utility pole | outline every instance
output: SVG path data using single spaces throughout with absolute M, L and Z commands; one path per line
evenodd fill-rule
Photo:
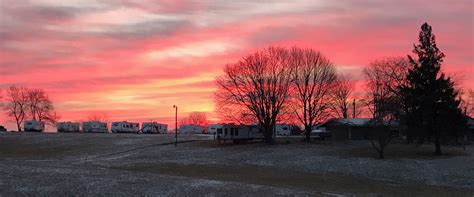
M 173 108 L 175 108 L 175 146 L 177 146 L 178 139 L 178 135 L 176 134 L 178 134 L 178 130 L 177 117 L 178 106 L 174 105 L 173 104 Z

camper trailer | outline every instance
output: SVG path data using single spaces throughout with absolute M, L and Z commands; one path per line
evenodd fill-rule
M 87 122 L 83 122 L 82 127 L 83 132 L 92 133 L 107 133 L 108 131 L 107 123 L 102 122 L 98 121 L 91 121 Z
M 80 123 L 68 122 L 60 122 L 56 125 L 57 127 L 57 132 L 80 132 Z
M 44 122 L 33 120 L 26 120 L 24 124 L 24 131 L 29 132 L 43 132 L 45 128 L 45 126 Z
M 216 130 L 217 134 L 216 133 L 216 138 L 219 142 L 219 144 L 222 140 L 224 143 L 228 140 L 230 141 L 231 140 L 235 143 L 243 142 L 256 139 L 264 139 L 263 133 L 259 128 L 258 126 L 254 125 L 240 125 L 228 124 L 224 124 L 221 128 L 217 128 Z
M 167 124 L 163 124 L 155 122 L 144 122 L 142 123 L 142 127 L 141 129 L 142 133 L 159 134 L 165 134 L 167 133 L 167 129 L 168 125 Z
M 112 122 L 111 131 L 113 133 L 138 133 L 139 131 L 139 123 L 134 123 L 123 121 L 121 122 Z
M 188 125 L 181 125 L 178 130 L 178 133 L 183 134 L 201 134 L 203 133 L 205 129 L 203 127 L 196 125 L 186 124 Z

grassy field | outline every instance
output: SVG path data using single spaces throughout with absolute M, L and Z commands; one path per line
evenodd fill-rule
M 176 148 L 173 144 L 173 135 L 101 134 L 61 133 L 1 133 L 0 138 L 0 196 L 23 195 L 104 195 L 127 196 L 131 195 L 214 196 L 321 196 L 331 195 L 392 196 L 472 196 L 474 192 L 473 146 L 465 150 L 457 147 L 443 147 L 446 155 L 439 157 L 432 155 L 433 147 L 429 145 L 417 147 L 412 145 L 394 144 L 388 147 L 385 160 L 374 159 L 377 155 L 368 142 L 358 141 L 325 141 L 308 144 L 300 142 L 300 138 L 278 138 L 278 145 L 268 145 L 261 143 L 253 143 L 238 145 L 229 144 L 219 145 L 208 136 L 190 135 L 179 135 L 180 142 Z

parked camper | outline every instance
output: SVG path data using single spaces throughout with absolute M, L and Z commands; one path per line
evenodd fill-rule
M 155 122 L 143 122 L 142 125 L 142 130 L 141 128 L 142 133 L 151 133 L 162 134 L 166 134 L 167 132 L 168 125 L 167 124 L 163 124 Z
M 60 122 L 56 125 L 57 127 L 57 132 L 80 132 L 80 123 L 68 122 Z
M 112 122 L 112 124 L 111 129 L 112 133 L 138 133 L 139 131 L 139 123 L 134 123 L 123 121 L 121 122 Z
M 186 124 L 188 125 L 181 125 L 178 130 L 178 133 L 183 134 L 201 134 L 203 133 L 205 129 L 203 127 L 196 125 Z
M 102 122 L 98 121 L 91 121 L 87 122 L 83 122 L 82 127 L 83 132 L 94 133 L 107 133 L 108 131 L 107 123 Z
M 275 134 L 278 135 L 282 135 L 287 136 L 291 135 L 292 126 L 287 124 L 276 124 L 275 127 Z
M 228 140 L 232 140 L 234 143 L 243 142 L 256 139 L 262 139 L 264 138 L 263 133 L 259 128 L 258 126 L 254 125 L 240 125 L 228 124 L 224 124 L 221 128 L 217 128 L 216 130 L 217 134 L 216 138 L 219 142 L 224 141 L 224 143 Z
M 24 131 L 29 132 L 43 132 L 45 128 L 45 126 L 44 122 L 42 122 L 34 120 L 26 120 L 24 124 Z

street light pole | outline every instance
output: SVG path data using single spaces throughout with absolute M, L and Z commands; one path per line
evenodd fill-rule
M 175 105 L 173 105 L 173 108 L 175 108 L 175 146 L 177 146 L 178 134 L 177 136 L 178 131 L 177 120 L 177 115 L 178 107 Z

